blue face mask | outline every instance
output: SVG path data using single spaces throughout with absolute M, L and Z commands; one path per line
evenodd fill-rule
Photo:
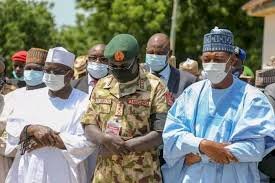
M 100 79 L 106 76 L 107 76 L 108 72 L 108 66 L 105 64 L 98 63 L 94 62 L 89 62 L 87 68 L 87 70 L 92 77 L 96 79 Z
M 146 54 L 146 63 L 150 68 L 152 71 L 157 72 L 163 69 L 167 64 L 167 55 L 162 55 L 150 54 Z
M 20 81 L 24 81 L 24 77 L 22 76 L 23 77 L 18 77 L 15 71 L 13 71 L 12 74 L 15 79 Z
M 30 86 L 35 86 L 40 84 L 43 83 L 43 79 L 42 81 L 44 73 L 43 71 L 29 70 L 25 70 L 24 73 L 24 79 L 27 85 Z

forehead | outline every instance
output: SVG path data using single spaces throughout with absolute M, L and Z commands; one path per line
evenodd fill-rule
M 18 61 L 13 61 L 13 65 L 24 66 L 26 64 L 24 62 Z
M 98 46 L 96 47 L 95 47 L 89 50 L 88 55 L 91 56 L 99 56 L 97 55 L 103 56 L 104 54 L 104 47 L 102 46 Z
M 204 52 L 202 55 L 202 57 L 208 57 L 212 58 L 219 57 L 228 57 L 229 55 L 229 53 L 225 52 Z
M 44 68 L 49 69 L 62 69 L 66 70 L 71 69 L 71 68 L 65 65 L 58 63 L 45 63 L 45 64 Z
M 25 66 L 25 68 L 35 68 L 33 69 L 38 68 L 42 68 L 43 66 L 43 65 L 35 63 L 27 63 Z
M 156 38 L 155 39 L 149 40 L 147 44 L 147 48 L 163 49 L 166 48 L 166 49 L 169 48 L 169 40 Z

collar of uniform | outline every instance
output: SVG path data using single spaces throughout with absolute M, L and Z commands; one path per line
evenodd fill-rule
M 146 82 L 146 74 L 149 74 L 146 72 L 140 67 L 139 72 L 139 82 L 138 80 L 137 90 L 143 91 L 147 91 L 147 86 L 145 80 Z
M 111 84 L 110 93 L 114 95 L 115 97 L 119 98 L 135 93 L 137 90 L 137 85 L 139 78 L 138 76 L 137 78 L 131 81 L 124 83 L 120 83 L 116 81 L 115 83 L 113 82 L 112 81 Z M 114 82 L 115 78 L 113 78 L 113 80 Z
M 104 79 L 105 83 L 106 84 L 102 87 L 105 89 L 109 89 L 112 88 L 112 87 L 116 82 L 113 76 L 111 75 L 108 76 Z

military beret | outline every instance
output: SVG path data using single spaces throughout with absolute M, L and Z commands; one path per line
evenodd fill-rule
M 120 34 L 116 36 L 107 44 L 107 45 L 104 52 L 104 56 L 109 59 L 113 60 L 117 62 L 120 62 L 129 60 L 137 56 L 139 52 L 139 46 L 137 41 L 134 36 L 127 34 Z

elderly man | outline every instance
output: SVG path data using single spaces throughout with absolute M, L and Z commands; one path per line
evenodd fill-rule
M 185 71 L 180 71 L 177 69 L 173 67 L 168 64 L 168 60 L 172 53 L 170 49 L 170 41 L 168 36 L 162 33 L 158 33 L 151 36 L 147 43 L 145 63 L 150 68 L 146 69 L 157 76 L 162 79 L 167 86 L 170 93 L 171 93 L 171 98 L 173 102 L 181 93 L 182 93 L 184 89 L 196 81 L 196 77 L 189 73 Z
M 6 125 L 6 122 L 7 118 L 12 112 L 16 106 L 21 97 L 28 97 L 28 91 L 30 90 L 37 89 L 42 87 L 46 87 L 42 81 L 43 75 L 43 68 L 46 58 L 47 54 L 46 50 L 39 49 L 37 48 L 33 48 L 28 51 L 27 56 L 26 63 L 24 71 L 24 77 L 27 85 L 24 87 L 20 88 L 5 95 L 5 106 L 3 112 L 1 115 L 0 121 L 2 128 L 1 130 L 3 134 L 3 138 L 1 138 L 2 151 L 1 151 L 3 156 L 4 155 L 5 147 L 6 147 L 5 138 L 5 132 L 2 131 Z M 5 158 L 5 161 L 9 163 L 3 164 L 6 168 L 7 169 L 2 171 L 2 172 L 7 174 L 11 164 L 11 160 L 9 158 Z M 3 181 L 0 181 L 0 182 L 4 182 L 4 176 Z
M 84 93 L 71 87 L 70 83 L 73 76 L 73 69 L 74 55 L 62 47 L 58 47 L 49 50 L 45 64 L 43 80 L 47 87 L 45 88 L 34 90 L 27 96 L 22 97 L 8 119 L 6 130 L 8 135 L 6 154 L 18 147 L 18 142 L 20 145 L 20 150 L 18 150 L 13 164 L 6 179 L 6 183 L 15 183 L 19 182 L 26 183 L 32 182 L 47 183 L 63 182 L 70 183 L 87 183 L 87 177 L 83 161 L 93 150 L 92 145 L 83 135 L 84 132 L 80 123 L 80 119 L 85 111 L 87 106 L 88 96 Z
M 5 95 L 5 101 L 9 104 L 9 108 L 13 102 L 14 100 L 16 104 L 17 97 L 16 95 L 19 93 L 24 92 L 25 92 L 27 96 L 28 91 L 45 87 L 45 85 L 42 80 L 44 75 L 43 68 L 47 55 L 47 50 L 42 49 L 38 48 L 32 48 L 27 52 L 26 63 L 24 67 L 23 76 L 24 80 L 26 83 L 26 87 L 22 87 Z
M 77 80 L 72 80 L 72 85 L 73 87 L 82 91 L 89 94 L 89 96 L 91 95 L 92 91 L 99 79 L 100 79 L 108 75 L 108 59 L 104 56 L 104 52 L 106 45 L 104 44 L 98 44 L 94 46 L 88 51 L 88 60 L 87 67 L 86 69 L 88 73 L 89 74 Z M 97 153 L 93 153 L 92 155 L 88 157 L 87 162 L 87 172 L 89 172 L 88 176 L 92 178 L 94 172 Z
M 100 147 L 100 149 L 93 181 L 95 183 L 118 182 L 122 183 L 127 182 L 140 182 L 157 183 L 161 182 L 160 167 L 158 157 L 158 146 L 162 143 L 161 136 L 166 116 L 168 106 L 166 102 L 165 94 L 167 91 L 163 83 L 155 76 L 140 69 L 138 62 L 139 46 L 137 41 L 132 35 L 126 34 L 119 34 L 112 39 L 105 48 L 104 56 L 109 59 L 108 63 L 111 75 L 99 80 L 92 93 L 90 106 L 83 120 L 86 135 L 89 139 Z
M 183 91 L 187 87 L 196 81 L 196 77 L 189 73 L 185 71 L 181 71 L 172 66 L 169 65 L 168 60 L 172 53 L 172 50 L 170 50 L 170 40 L 168 36 L 162 33 L 157 33 L 150 37 L 147 43 L 146 54 L 146 58 L 145 62 L 146 64 L 145 69 L 150 72 L 159 77 L 166 85 L 168 87 L 169 93 L 166 94 L 169 99 L 168 102 L 169 106 L 171 106 L 175 100 Z M 160 156 L 160 160 L 162 166 L 165 162 L 163 159 L 162 147 L 161 147 Z
M 87 67 L 88 75 L 85 76 L 77 80 L 73 80 L 71 85 L 75 88 L 80 90 L 90 95 L 94 87 L 98 80 L 108 75 L 108 61 L 104 56 L 105 45 L 103 44 L 97 44 L 89 50 L 88 55 L 88 62 Z
M 20 102 L 22 96 L 23 98 L 27 97 L 33 92 L 30 90 L 33 90 L 45 87 L 45 85 L 42 80 L 44 75 L 43 68 L 47 55 L 47 50 L 45 50 L 38 48 L 31 48 L 27 53 L 26 65 L 25 66 L 23 75 L 26 82 L 26 87 L 23 87 L 15 90 L 5 95 L 5 105 L 0 120 L 5 123 L 7 117 L 9 116 L 16 107 L 18 102 Z
M 207 75 L 207 79 L 194 84 L 184 91 L 184 92 L 177 100 L 169 111 L 163 134 L 164 148 L 164 157 L 167 163 L 163 168 L 164 180 L 168 182 L 178 182 L 182 183 L 193 182 L 207 183 L 211 182 L 228 183 L 255 183 L 260 181 L 259 172 L 257 167 L 265 153 L 268 153 L 274 146 L 275 131 L 274 114 L 272 108 L 264 94 L 252 86 L 232 76 L 231 69 L 236 63 L 236 59 L 232 59 L 234 50 L 233 43 L 233 34 L 229 30 L 216 27 L 209 34 L 204 35 L 204 42 L 202 59 L 203 63 L 203 69 Z

